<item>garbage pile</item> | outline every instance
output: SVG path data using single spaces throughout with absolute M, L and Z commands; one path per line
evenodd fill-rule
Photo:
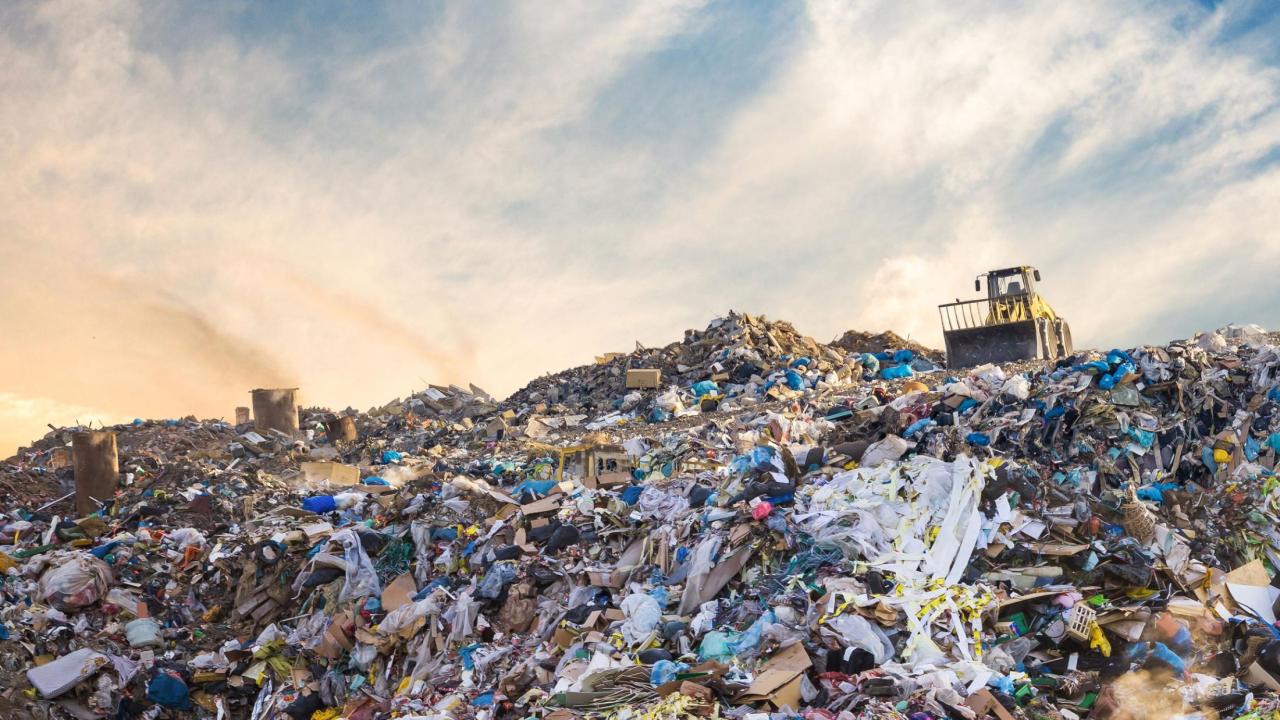
M 641 348 L 629 354 L 610 353 L 597 357 L 597 363 L 538 378 L 504 402 L 504 408 L 514 413 L 532 405 L 544 415 L 565 416 L 569 419 L 552 421 L 550 428 L 571 424 L 597 430 L 632 421 L 660 423 L 706 411 L 734 411 L 763 402 L 777 402 L 825 392 L 877 377 L 884 364 L 884 378 L 908 377 L 914 370 L 934 370 L 938 366 L 928 358 L 938 352 L 909 343 L 890 332 L 879 336 L 889 344 L 875 345 L 873 336 L 861 334 L 864 351 L 848 352 L 836 345 L 825 345 L 797 332 L 791 323 L 731 311 L 724 317 L 712 321 L 705 330 L 687 330 L 683 341 L 660 348 Z M 525 431 L 533 437 L 542 437 L 547 429 L 536 423 Z
M 695 406 L 681 423 L 618 423 L 596 431 L 563 423 L 536 438 L 524 432 L 531 418 L 557 419 L 546 394 L 559 387 L 564 408 L 627 395 L 623 357 L 541 381 L 499 404 L 476 388 L 435 389 L 366 413 L 304 411 L 296 435 L 190 419 L 117 426 L 121 473 L 114 495 L 89 514 L 73 513 L 66 430 L 56 431 L 0 466 L 6 502 L 0 541 L 0 718 L 381 719 L 571 717 L 856 720 L 862 718 L 1265 718 L 1280 714 L 1279 580 L 1280 337 L 1252 328 L 1229 328 L 1167 345 L 1082 353 L 1059 362 L 922 370 L 898 379 L 871 376 L 861 355 L 835 359 L 756 317 L 732 316 L 688 342 L 635 358 L 680 378 L 679 392 L 748 362 L 763 380 L 802 356 L 846 370 L 859 381 L 748 404 Z
M 870 333 L 854 330 L 848 330 L 830 344 L 834 347 L 852 353 L 878 353 L 888 349 L 903 349 L 912 351 L 914 355 L 924 357 L 935 363 L 942 363 L 943 353 L 898 335 L 892 331 L 877 333 Z

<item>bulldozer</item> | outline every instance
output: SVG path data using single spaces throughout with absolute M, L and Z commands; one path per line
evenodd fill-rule
M 984 364 L 1034 359 L 1053 359 L 1067 357 L 1073 352 L 1070 327 L 1036 291 L 1036 283 L 1041 280 L 1040 271 L 1028 265 L 988 271 L 975 277 L 975 291 L 981 292 L 984 276 L 987 289 L 986 298 L 938 305 L 944 335 L 947 367 L 961 368 Z

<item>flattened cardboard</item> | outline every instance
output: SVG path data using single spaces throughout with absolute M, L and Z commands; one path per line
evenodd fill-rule
M 1027 547 L 1037 554 L 1052 556 L 1073 556 L 1091 548 L 1089 544 L 1035 543 L 1028 543 Z
M 1015 720 L 1013 716 L 987 689 L 983 688 L 966 698 L 965 704 L 976 713 L 979 718 L 986 717 L 989 713 L 993 713 L 1001 720 Z
M 381 604 L 384 612 L 389 612 L 411 602 L 412 596 L 417 593 L 416 583 L 411 573 L 405 573 L 386 586 L 381 595 Z
M 617 471 L 619 472 L 611 472 L 601 473 L 593 477 L 587 477 L 582 480 L 583 485 L 589 489 L 608 488 L 624 486 L 629 483 L 632 477 L 630 473 Z
M 1226 581 L 1233 584 L 1263 587 L 1270 585 L 1271 580 L 1267 573 L 1261 560 L 1256 559 L 1233 570 L 1226 575 Z
M 754 680 L 744 693 L 737 698 L 738 702 L 749 703 L 769 702 L 776 708 L 781 707 L 790 701 L 793 708 L 798 708 L 800 681 L 800 676 L 813 665 L 801 642 L 784 649 L 768 660 L 756 675 Z
M 309 484 L 327 483 L 332 486 L 346 487 L 360 484 L 360 471 L 357 467 L 340 463 L 326 462 L 302 462 L 301 467 L 305 482 Z
M 1273 691 L 1280 691 L 1280 682 L 1276 678 L 1263 668 L 1255 661 L 1248 669 L 1243 679 L 1250 685 L 1264 685 Z
M 725 585 L 743 569 L 753 553 L 753 548 L 749 545 L 744 545 L 716 566 L 707 577 L 702 586 L 697 604 L 699 606 L 715 597 Z
M 345 612 L 339 612 L 334 616 L 333 620 L 322 639 L 316 653 L 324 658 L 335 659 L 340 656 L 343 651 L 349 651 L 353 648 L 353 644 L 343 629 L 350 620 L 350 616 Z
M 563 497 L 559 495 L 553 495 L 519 507 L 521 512 L 525 517 L 555 513 L 561 508 L 561 502 Z

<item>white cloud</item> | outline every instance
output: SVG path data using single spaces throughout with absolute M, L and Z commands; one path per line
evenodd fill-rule
M 370 49 L 338 27 L 311 39 L 251 41 L 230 31 L 231 5 L 190 23 L 180 7 L 60 0 L 0 9 L 0 163 L 1 318 L 9 342 L 0 358 L 7 393 L 135 415 L 228 415 L 250 386 L 301 384 L 304 402 L 367 406 L 431 381 L 474 381 L 502 394 L 534 376 L 640 340 L 662 343 L 731 306 L 794 320 L 804 332 L 828 338 L 849 327 L 893 329 L 938 342 L 935 304 L 971 293 L 971 276 L 989 267 L 1029 262 L 1042 266 L 1045 293 L 1073 322 L 1078 344 L 1112 345 L 1179 327 L 1177 317 L 1217 318 L 1251 302 L 1239 289 L 1277 259 L 1277 169 L 1256 169 L 1280 131 L 1280 75 L 1256 55 L 1260 44 L 1222 42 L 1224 27 L 1252 6 L 1228 3 L 1211 14 L 1190 3 L 934 4 L 814 0 L 768 55 L 773 63 L 759 87 L 699 121 L 711 129 L 709 145 L 672 158 L 663 138 L 602 126 L 602 104 L 632 101 L 621 113 L 654 107 L 645 78 L 659 72 L 715 84 L 717 67 L 766 50 L 747 43 L 701 49 L 701 35 L 714 32 L 699 3 L 447 5 L 427 18 L 393 15 L 396 32 Z M 657 54 L 682 41 L 700 51 L 664 59 Z M 1280 324 L 1275 311 L 1237 319 Z

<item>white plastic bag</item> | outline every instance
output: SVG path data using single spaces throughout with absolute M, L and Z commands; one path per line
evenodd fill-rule
M 662 612 L 657 601 L 650 595 L 637 593 L 630 595 L 623 600 L 620 606 L 621 611 L 627 616 L 621 627 L 621 632 L 624 639 L 630 646 L 634 646 L 648 638 L 656 628 L 661 619 Z
M 346 572 L 344 585 L 339 595 L 339 602 L 381 594 L 381 587 L 375 568 L 363 548 L 358 535 L 353 528 L 346 528 L 334 533 L 329 540 L 338 543 L 343 547 Z
M 75 553 L 61 558 L 41 576 L 39 583 L 39 595 L 41 600 L 59 609 L 72 610 L 91 605 L 105 596 L 112 579 L 111 568 L 96 557 L 86 553 Z

